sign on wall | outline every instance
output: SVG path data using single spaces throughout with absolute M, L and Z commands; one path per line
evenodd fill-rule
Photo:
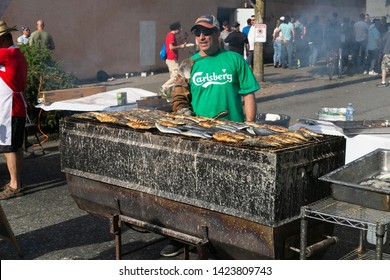
M 266 28 L 266 24 L 255 24 L 255 42 L 266 42 L 267 32 Z

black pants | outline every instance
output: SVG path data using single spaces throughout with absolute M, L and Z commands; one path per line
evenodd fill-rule
M 15 152 L 20 148 L 22 147 L 24 139 L 24 135 L 26 119 L 25 117 L 12 117 L 12 125 L 11 130 L 12 128 L 11 139 L 11 145 L 0 145 L 0 153 L 4 153 Z M 0 129 L 4 129 L 6 130 L 8 128 L 2 127 L 0 125 Z M 6 139 L 0 139 L 3 143 Z

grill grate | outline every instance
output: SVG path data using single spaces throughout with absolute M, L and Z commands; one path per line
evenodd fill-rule
M 297 143 L 280 143 L 280 146 L 271 147 L 267 147 L 255 146 L 249 145 L 242 142 L 232 143 L 224 142 L 213 139 L 203 139 L 182 135 L 176 134 L 172 134 L 160 132 L 157 128 L 149 129 L 136 129 L 128 127 L 118 123 L 107 123 L 101 122 L 95 119 L 84 119 L 72 116 L 67 118 L 73 122 L 80 123 L 92 123 L 101 126 L 105 126 L 127 130 L 133 130 L 139 132 L 148 132 L 157 135 L 174 138 L 180 138 L 185 139 L 191 141 L 199 141 L 213 143 L 217 143 L 236 148 L 240 148 L 258 151 L 273 152 L 282 152 L 292 150 L 298 148 L 309 147 L 318 144 L 327 142 L 330 139 L 335 138 L 335 136 L 329 135 L 323 135 L 323 134 L 319 137 L 308 138 L 305 142 Z M 280 134 L 277 131 L 274 135 Z

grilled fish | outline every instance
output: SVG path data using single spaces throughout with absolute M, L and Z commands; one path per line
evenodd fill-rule
M 198 122 L 198 125 L 205 128 L 210 128 L 215 126 L 215 121 L 214 123 L 211 119 L 209 120 L 203 120 Z
M 261 136 L 265 136 L 274 134 L 275 132 L 266 128 L 258 128 L 251 126 L 247 127 L 246 130 L 250 133 L 254 135 Z
M 283 135 L 287 137 L 288 137 L 301 140 L 302 141 L 308 141 L 308 139 L 302 135 L 302 134 L 295 131 L 293 132 L 286 132 L 281 135 Z
M 227 122 L 227 124 L 234 127 L 238 130 L 243 130 L 249 127 L 249 125 L 245 123 L 231 122 Z
M 275 147 L 281 147 L 282 145 L 282 143 L 278 141 L 276 141 L 272 139 L 267 136 L 257 136 L 250 138 L 252 139 L 261 142 L 262 142 L 270 146 Z
M 149 119 L 145 118 L 141 118 L 133 116 L 125 115 L 120 115 L 126 119 L 131 122 L 142 123 L 149 123 L 150 121 Z
M 290 144 L 294 143 L 293 141 L 279 135 L 270 135 L 268 136 L 263 137 L 269 139 L 270 139 L 276 142 L 277 142 L 285 144 Z
M 213 138 L 219 141 L 231 143 L 236 143 L 249 138 L 250 137 L 242 133 L 237 132 L 221 131 L 220 131 L 213 134 Z
M 302 135 L 306 138 L 310 139 L 314 138 L 318 138 L 323 137 L 323 135 L 315 133 L 315 132 L 306 128 L 302 127 L 300 127 L 296 132 L 301 134 Z
M 157 119 L 156 122 L 164 126 L 169 127 L 176 127 L 180 125 L 184 125 L 186 123 L 176 121 L 176 120 L 164 118 L 162 119 Z
M 157 122 L 156 121 L 155 125 L 157 129 L 161 132 L 166 133 L 177 134 L 181 134 L 182 132 L 182 131 L 176 128 L 172 127 L 166 127 L 162 125 Z
M 181 132 L 181 134 L 187 136 L 192 137 L 196 137 L 206 139 L 212 138 L 213 137 L 209 134 L 203 131 L 192 129 L 194 130 L 190 130 Z
M 126 123 L 126 125 L 134 129 L 141 129 L 145 130 L 154 128 L 155 126 L 150 123 L 134 122 L 130 122 Z
M 289 129 L 281 126 L 273 125 L 264 124 L 260 124 L 253 122 L 247 122 L 245 123 L 253 127 L 258 128 L 263 128 L 271 130 L 277 132 L 287 132 L 288 130 Z
M 95 118 L 101 122 L 104 123 L 118 123 L 118 118 L 113 115 L 114 114 L 105 113 L 101 113 L 95 112 Z
M 251 139 L 247 139 L 243 140 L 243 143 L 250 146 L 263 147 L 274 147 L 276 146 L 266 141 L 262 141 L 259 139 L 253 138 L 249 138 Z
M 220 129 L 232 132 L 236 132 L 239 130 L 233 126 L 226 124 L 216 124 L 215 126 L 216 128 L 220 128 Z
M 87 113 L 83 113 L 73 114 L 72 117 L 74 118 L 90 120 L 97 120 L 96 117 L 96 116 L 95 112 L 85 112 Z

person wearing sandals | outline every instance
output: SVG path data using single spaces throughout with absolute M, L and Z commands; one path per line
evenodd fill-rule
M 22 93 L 26 89 L 27 66 L 26 59 L 18 47 L 14 45 L 11 32 L 18 30 L 14 27 L 8 27 L 5 21 L 0 20 L 0 25 L 0 152 L 5 155 L 7 165 L 10 176 L 10 180 L 4 187 L 0 194 L 0 200 L 12 198 L 23 194 L 21 186 L 21 176 L 23 157 L 22 147 L 24 138 L 24 132 L 26 117 L 26 103 Z

